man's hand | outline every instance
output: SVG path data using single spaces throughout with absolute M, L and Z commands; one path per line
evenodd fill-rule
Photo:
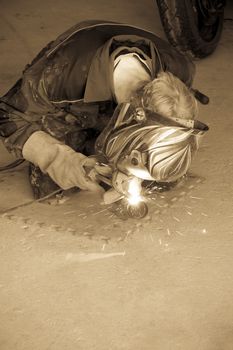
M 95 159 L 87 157 L 80 153 L 75 152 L 69 147 L 65 145 L 57 145 L 57 155 L 53 161 L 48 167 L 44 169 L 50 176 L 60 187 L 64 189 L 68 189 L 74 187 L 78 187 L 83 190 L 87 190 L 97 192 L 101 190 L 101 186 L 96 182 L 94 178 L 91 179 L 86 172 L 87 168 L 89 170 L 94 167 L 96 163 Z
M 96 192 L 103 191 L 102 187 L 97 182 L 95 178 L 90 178 L 86 172 L 86 168 L 90 170 L 95 167 L 97 161 L 93 158 L 89 158 L 80 153 L 76 152 L 68 146 L 64 144 L 42 131 L 38 131 L 31 135 L 25 144 L 23 150 L 23 155 L 25 159 L 40 167 L 43 172 L 48 173 L 51 178 L 63 189 L 69 189 L 73 187 L 78 187 L 83 190 L 95 191 Z

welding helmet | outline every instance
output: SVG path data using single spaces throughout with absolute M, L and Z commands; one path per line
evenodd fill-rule
M 130 176 L 134 176 L 144 180 L 150 180 L 158 182 L 173 182 L 177 180 L 187 173 L 194 155 L 199 146 L 200 140 L 208 128 L 205 124 L 195 120 L 186 120 L 178 118 L 168 118 L 141 107 L 136 107 L 129 103 L 123 103 L 117 107 L 112 118 L 107 126 L 100 135 L 96 142 L 96 152 L 104 157 L 113 170 L 120 171 Z

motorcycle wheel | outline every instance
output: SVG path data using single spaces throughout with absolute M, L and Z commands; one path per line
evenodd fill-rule
M 162 23 L 167 37 L 170 43 L 180 51 L 189 55 L 194 58 L 203 58 L 211 54 L 216 48 L 220 39 L 223 25 L 225 0 L 220 0 L 157 0 L 157 3 Z

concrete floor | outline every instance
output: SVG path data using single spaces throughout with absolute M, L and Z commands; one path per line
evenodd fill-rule
M 190 350 L 233 350 L 233 300 L 232 296 L 233 240 L 233 156 L 232 119 L 233 101 L 232 84 L 233 62 L 233 21 L 225 21 L 223 35 L 217 50 L 212 56 L 197 63 L 196 87 L 211 97 L 210 106 L 200 106 L 200 119 L 209 125 L 210 129 L 192 166 L 188 179 L 179 187 L 150 203 L 150 214 L 141 221 L 130 220 L 122 221 L 105 210 L 98 197 L 85 193 L 67 194 L 64 201 L 29 205 L 0 216 L 0 350 Z M 22 69 L 46 43 L 77 22 L 86 18 L 101 18 L 131 23 L 154 31 L 164 37 L 154 0 L 134 1 L 54 0 L 25 0 L 11 1 L 1 0 L 0 29 L 0 95 L 6 92 L 19 76 Z M 0 174 L 1 212 L 10 207 L 33 199 L 26 177 L 26 169 L 24 165 L 20 170 Z M 1 165 L 12 158 L 1 147 Z M 233 7 L 229 5 L 225 16 L 233 18 Z

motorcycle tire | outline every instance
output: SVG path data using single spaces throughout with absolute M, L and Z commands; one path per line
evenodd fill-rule
M 225 1 L 217 0 L 157 0 L 158 7 L 162 24 L 167 37 L 170 43 L 179 51 L 189 55 L 193 58 L 203 58 L 211 54 L 216 48 L 220 40 L 224 18 L 224 11 Z

